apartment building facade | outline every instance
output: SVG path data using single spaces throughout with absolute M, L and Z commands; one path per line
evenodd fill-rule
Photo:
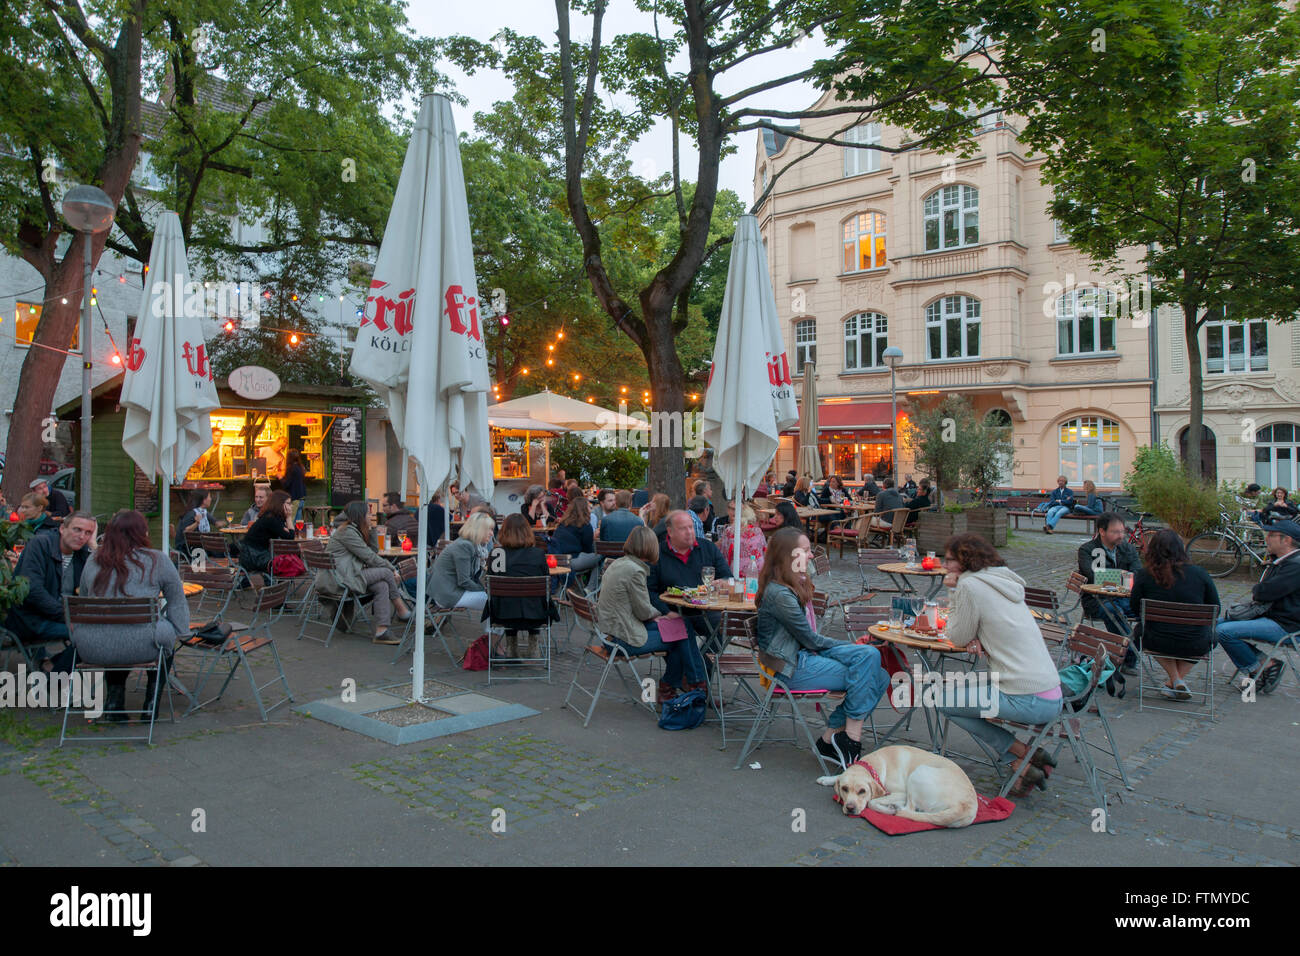
M 819 398 L 820 451 L 824 471 L 854 479 L 889 473 L 893 434 L 920 408 L 955 393 L 969 398 L 979 416 L 1012 427 L 1013 459 L 1004 470 L 1003 485 L 1019 489 L 1051 488 L 1061 473 L 1076 487 L 1091 478 L 1103 493 L 1117 491 L 1137 447 L 1150 443 L 1155 428 L 1152 344 L 1156 330 L 1148 315 L 1134 314 L 1139 295 L 1128 297 L 1068 242 L 1047 211 L 1051 191 L 1039 179 L 1041 160 L 1021 145 L 1009 117 L 984 120 L 969 159 L 920 148 L 897 153 L 824 146 L 783 173 L 758 211 L 779 313 L 795 376 L 815 373 Z M 760 133 L 754 176 L 756 198 L 772 176 L 817 145 L 770 130 Z M 845 135 L 851 142 L 899 147 L 906 131 L 867 122 Z M 898 413 L 892 420 L 890 372 L 882 354 L 887 346 L 901 347 L 903 358 L 896 370 Z M 808 119 L 802 129 L 811 136 L 831 136 L 845 124 L 843 116 Z M 797 431 L 783 440 L 776 467 L 793 468 L 798 456 Z M 911 452 L 899 438 L 899 475 L 914 471 Z M 828 94 L 813 110 L 839 105 Z

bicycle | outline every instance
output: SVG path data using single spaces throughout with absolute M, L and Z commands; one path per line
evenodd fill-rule
M 1243 559 L 1243 551 L 1249 558 L 1251 567 L 1264 565 L 1269 557 L 1267 550 L 1259 551 L 1243 535 L 1239 534 L 1232 518 L 1225 512 L 1220 512 L 1220 528 L 1195 535 L 1188 544 L 1187 551 L 1190 561 L 1214 577 L 1223 577 L 1231 574 L 1239 568 Z

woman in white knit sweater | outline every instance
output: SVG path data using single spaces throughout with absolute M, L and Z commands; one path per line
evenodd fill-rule
M 976 534 L 959 534 L 946 541 L 944 553 L 945 585 L 951 589 L 951 606 L 944 635 L 955 645 L 987 654 L 990 672 L 997 677 L 997 711 L 986 715 L 1028 724 L 1041 724 L 1060 714 L 1062 695 L 1057 670 L 1047 650 L 1040 631 L 1024 600 L 1025 582 L 1008 568 L 992 546 Z M 1030 761 L 1012 795 L 1022 797 L 1035 785 L 1045 789 L 1046 774 L 1056 761 L 1040 748 L 1028 756 L 1028 748 L 1009 731 L 986 720 L 980 706 L 968 697 L 938 709 L 989 747 L 1005 762 L 1016 756 L 1018 767 Z

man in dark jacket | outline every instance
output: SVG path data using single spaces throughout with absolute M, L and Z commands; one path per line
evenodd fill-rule
M 5 627 L 16 633 L 22 642 L 42 645 L 42 651 L 36 656 L 44 657 L 43 644 L 57 640 L 67 640 L 69 636 L 65 621 L 62 597 L 76 592 L 89 552 L 88 545 L 95 537 L 97 524 L 93 516 L 83 512 L 75 512 L 65 519 L 56 534 L 40 534 L 28 541 L 15 568 L 15 575 L 29 581 L 29 592 L 23 603 L 12 609 L 5 621 Z
M 1266 527 L 1266 547 L 1272 557 L 1252 591 L 1251 600 L 1269 605 L 1264 614 L 1249 620 L 1229 621 L 1223 619 L 1216 625 L 1216 638 L 1235 665 L 1256 680 L 1260 692 L 1271 692 L 1279 683 L 1283 669 L 1283 660 L 1269 662 L 1267 655 L 1260 654 L 1252 642 L 1278 643 L 1284 636 L 1300 631 L 1300 550 L 1300 524 L 1289 521 L 1276 521 Z
M 29 486 L 30 490 L 46 498 L 48 502 L 47 512 L 54 518 L 61 520 L 71 513 L 71 508 L 65 496 L 60 491 L 51 488 L 46 478 L 38 477 Z
M 1095 574 L 1096 570 L 1109 569 L 1136 572 L 1142 568 L 1141 558 L 1134 547 L 1125 540 L 1125 522 L 1118 514 L 1107 512 L 1097 518 L 1097 534 L 1078 548 L 1077 555 L 1078 570 L 1090 584 L 1096 583 Z M 1128 622 L 1129 608 L 1127 598 L 1100 600 L 1084 593 L 1081 604 L 1089 616 L 1103 621 L 1107 630 L 1113 633 L 1126 635 L 1132 633 Z
M 660 599 L 660 594 L 671 587 L 692 588 L 700 586 L 703 582 L 702 567 L 711 566 L 715 569 L 715 580 L 725 580 L 733 576 L 731 568 L 718 548 L 710 540 L 697 538 L 694 522 L 687 511 L 673 511 L 667 517 L 666 534 L 660 543 L 660 554 L 658 562 L 650 567 L 647 584 L 651 603 L 664 614 L 675 611 L 681 613 L 692 639 L 704 634 L 703 614 L 668 605 Z M 708 614 L 708 632 L 715 630 L 721 615 L 714 612 Z
M 632 492 L 620 490 L 615 493 L 616 509 L 602 516 L 599 528 L 599 540 L 606 542 L 625 542 L 632 529 L 644 523 L 641 518 L 629 509 L 633 502 Z

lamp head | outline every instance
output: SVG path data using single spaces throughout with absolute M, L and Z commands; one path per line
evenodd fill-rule
M 98 233 L 107 230 L 113 222 L 115 211 L 114 204 L 103 190 L 91 185 L 84 184 L 73 187 L 65 196 L 62 203 L 62 211 L 65 218 L 74 229 L 81 232 Z

